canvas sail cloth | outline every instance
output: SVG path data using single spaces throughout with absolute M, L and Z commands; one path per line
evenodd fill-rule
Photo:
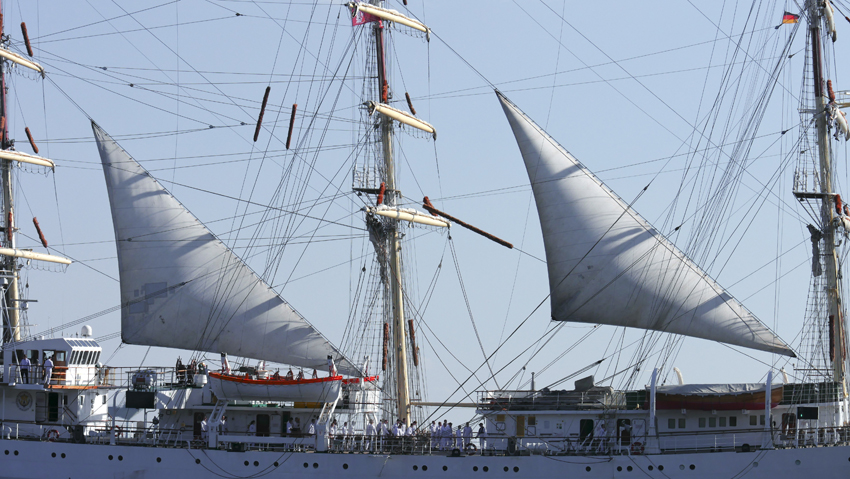
M 332 355 L 341 374 L 357 376 L 360 372 L 337 349 L 217 238 L 125 151 L 97 125 L 92 123 L 102 161 L 111 207 L 118 254 L 122 310 L 122 340 L 126 343 L 196 350 L 267 360 L 326 371 L 328 367 L 327 357 Z
M 759 350 L 794 356 L 793 351 L 751 313 L 614 193 L 505 97 L 497 92 L 524 159 L 533 190 L 543 234 L 550 283 L 552 319 L 559 320 L 623 326 L 681 334 Z

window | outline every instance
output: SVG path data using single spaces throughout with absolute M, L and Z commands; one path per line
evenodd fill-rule
M 706 418 L 702 417 L 703 418 L 699 418 L 699 424 L 698 422 L 699 428 L 705 428 L 706 426 Z
M 97 363 L 99 360 L 101 353 L 101 351 L 96 351 L 94 356 L 94 360 L 93 363 Z
M 678 427 L 682 429 L 685 429 L 686 427 L 686 418 L 679 418 L 678 421 Z
M 719 427 L 726 427 L 726 417 L 719 417 Z
M 709 427 L 713 427 L 711 428 L 717 427 L 717 418 L 715 417 L 708 417 Z
M 735 416 L 730 416 L 729 419 L 729 426 L 732 427 L 736 427 L 737 425 L 737 417 Z
M 527 421 L 527 425 L 530 426 L 536 426 L 536 417 L 534 416 L 528 416 Z
M 753 415 L 750 415 L 749 419 L 749 423 L 751 426 L 755 426 L 758 425 L 758 420 L 757 416 Z
M 676 421 L 674 418 L 670 418 L 669 420 L 668 418 L 668 429 L 674 429 L 676 425 Z

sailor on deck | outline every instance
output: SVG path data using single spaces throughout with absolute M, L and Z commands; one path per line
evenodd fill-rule
M 44 362 L 43 368 L 44 370 L 44 384 L 49 387 L 52 373 L 52 370 L 54 366 L 52 359 L 49 357 L 47 357 Z
M 471 442 L 472 430 L 469 423 L 466 423 L 465 427 L 464 427 L 462 432 L 463 434 L 463 447 L 465 448 L 469 446 Z
M 377 433 L 377 429 L 373 423 L 373 420 L 370 419 L 366 428 L 365 433 L 366 435 L 364 445 L 364 450 L 372 452 L 372 448 L 373 442 Z
M 29 384 L 29 369 L 31 364 L 28 357 L 24 356 L 20 363 L 20 369 L 22 381 L 25 384 Z
M 201 439 L 205 441 L 209 440 L 208 439 L 208 417 L 209 416 L 205 415 L 200 423 L 201 433 Z
M 479 423 L 479 428 L 475 436 L 479 439 L 479 447 L 482 452 L 482 455 L 486 447 L 486 431 L 483 423 Z
M 439 428 L 433 420 L 429 428 L 431 439 L 431 448 L 439 448 Z

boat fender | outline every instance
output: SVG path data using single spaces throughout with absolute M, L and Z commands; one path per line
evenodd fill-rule
M 34 152 L 34 153 L 38 154 L 39 150 L 36 144 L 29 128 L 27 127 L 26 126 L 25 131 L 26 135 L 31 146 Z
M 640 455 L 644 453 L 644 445 L 640 442 L 635 442 L 633 443 L 632 443 L 630 448 L 631 454 L 638 455 Z
M 383 204 L 384 196 L 385 196 L 386 188 L 385 182 L 382 182 L 380 186 L 380 187 L 377 199 L 377 204 L 379 205 Z
M 59 431 L 55 429 L 52 429 L 47 432 L 47 439 L 49 442 L 53 442 L 57 440 L 59 437 Z
M 28 34 L 27 28 L 25 22 L 22 22 L 21 25 L 22 35 L 23 35 L 26 48 L 27 52 L 30 57 L 33 57 L 34 55 L 30 40 Z
M 270 86 L 267 86 L 264 95 L 255 130 L 253 140 L 255 142 L 257 142 L 260 131 L 261 130 L 264 113 L 266 108 L 270 92 Z
M 37 219 L 38 218 L 34 217 L 33 220 L 34 225 L 36 229 L 40 240 L 44 247 L 46 248 L 48 247 L 48 243 L 41 229 Z
M 285 145 L 287 150 L 289 150 L 293 133 L 294 123 L 296 117 L 297 107 L 297 102 L 292 107 L 290 121 L 289 126 L 286 143 Z

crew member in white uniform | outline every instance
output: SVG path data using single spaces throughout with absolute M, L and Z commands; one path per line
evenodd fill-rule
M 49 387 L 50 385 L 52 370 L 54 366 L 52 359 L 48 356 L 45 360 L 43 365 L 45 377 L 44 378 L 44 384 Z

